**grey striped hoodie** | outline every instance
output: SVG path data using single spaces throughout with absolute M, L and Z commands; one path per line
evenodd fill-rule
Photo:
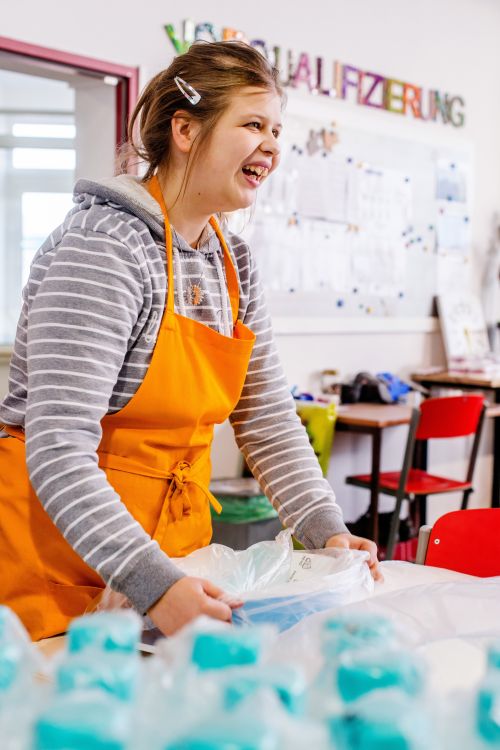
M 126 595 L 143 614 L 183 574 L 131 516 L 97 464 L 96 452 L 101 438 L 102 416 L 119 411 L 136 393 L 148 369 L 166 298 L 165 243 L 163 219 L 158 206 L 136 177 L 122 176 L 103 182 L 80 180 L 75 187 L 75 206 L 37 252 L 26 284 L 10 369 L 8 394 L 0 405 L 0 422 L 25 427 L 28 470 L 33 488 L 54 523 L 76 551 L 115 590 Z M 241 399 L 230 418 L 240 450 L 282 520 L 308 548 L 322 547 L 330 536 L 346 530 L 331 488 L 324 478 L 299 418 L 277 355 L 257 271 L 247 244 L 226 229 L 225 235 L 238 272 L 240 287 L 240 318 L 257 336 Z M 212 229 L 206 231 L 196 250 L 174 231 L 175 310 L 229 336 L 231 329 L 231 311 L 225 283 L 222 251 Z M 202 304 L 193 305 L 192 284 L 202 287 Z

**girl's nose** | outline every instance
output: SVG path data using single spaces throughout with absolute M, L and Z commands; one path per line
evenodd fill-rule
M 273 157 L 280 155 L 280 146 L 275 139 L 271 137 L 266 139 L 261 146 L 261 150 L 267 154 L 269 154 Z

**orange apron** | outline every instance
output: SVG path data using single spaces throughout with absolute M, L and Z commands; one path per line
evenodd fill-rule
M 145 377 L 137 392 L 122 410 L 102 419 L 103 436 L 98 449 L 99 465 L 131 514 L 170 557 L 182 556 L 210 543 L 212 531 L 209 502 L 220 511 L 220 506 L 208 490 L 211 470 L 210 453 L 214 424 L 223 422 L 236 406 L 244 384 L 255 336 L 240 320 L 235 323 L 232 338 L 222 335 L 203 324 L 174 313 L 174 283 L 171 229 L 158 181 L 154 176 L 148 189 L 161 206 L 165 221 L 168 290 L 166 304 L 152 358 Z M 10 438 L 0 439 L 0 603 L 9 606 L 18 614 L 34 640 L 64 632 L 72 618 L 81 614 L 104 587 L 104 581 L 71 547 L 53 523 L 32 489 L 27 472 L 23 430 L 5 425 Z M 233 318 L 237 320 L 239 301 L 238 277 L 222 234 L 213 216 L 210 221 L 223 248 L 227 283 Z

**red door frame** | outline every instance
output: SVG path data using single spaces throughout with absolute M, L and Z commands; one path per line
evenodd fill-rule
M 119 82 L 116 88 L 116 146 L 120 146 L 126 138 L 127 130 L 127 123 L 138 97 L 139 68 L 125 66 L 36 45 L 0 36 L 0 52 L 7 52 L 19 56 L 25 60 L 31 60 L 45 63 L 49 66 L 62 69 L 67 68 L 74 70 L 89 71 L 118 78 Z

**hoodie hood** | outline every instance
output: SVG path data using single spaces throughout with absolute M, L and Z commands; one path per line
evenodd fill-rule
M 78 180 L 74 189 L 74 200 L 80 210 L 89 210 L 95 204 L 106 204 L 118 211 L 124 211 L 140 219 L 150 230 L 153 237 L 165 244 L 165 233 L 163 216 L 159 205 L 144 186 L 139 177 L 131 175 L 120 175 L 108 179 L 99 181 L 87 179 Z M 201 237 L 196 249 L 190 246 L 188 242 L 172 226 L 173 243 L 180 250 L 186 252 L 221 253 L 220 243 L 211 225 L 207 225 Z

